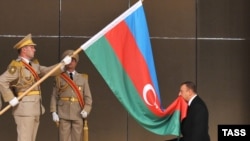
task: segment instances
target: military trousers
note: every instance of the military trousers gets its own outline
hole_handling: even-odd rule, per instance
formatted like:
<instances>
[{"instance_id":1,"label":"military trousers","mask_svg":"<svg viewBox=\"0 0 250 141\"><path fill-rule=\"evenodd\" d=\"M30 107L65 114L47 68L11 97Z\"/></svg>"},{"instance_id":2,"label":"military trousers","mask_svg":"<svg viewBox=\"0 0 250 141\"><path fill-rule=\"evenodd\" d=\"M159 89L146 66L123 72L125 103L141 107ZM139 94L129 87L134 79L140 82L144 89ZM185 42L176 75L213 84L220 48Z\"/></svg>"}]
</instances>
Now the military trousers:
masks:
<instances>
[{"instance_id":1,"label":"military trousers","mask_svg":"<svg viewBox=\"0 0 250 141\"><path fill-rule=\"evenodd\" d=\"M83 134L83 121L82 119L78 120L68 120L60 119L59 130L59 139L60 137L59 141L70 141L68 140L75 141L82 141L83 136L82 132Z\"/></svg>"},{"instance_id":2,"label":"military trousers","mask_svg":"<svg viewBox=\"0 0 250 141\"><path fill-rule=\"evenodd\" d=\"M15 122L17 126L17 135L18 133L17 141L36 141L36 137L40 121L40 116L14 116Z\"/></svg>"}]
</instances>

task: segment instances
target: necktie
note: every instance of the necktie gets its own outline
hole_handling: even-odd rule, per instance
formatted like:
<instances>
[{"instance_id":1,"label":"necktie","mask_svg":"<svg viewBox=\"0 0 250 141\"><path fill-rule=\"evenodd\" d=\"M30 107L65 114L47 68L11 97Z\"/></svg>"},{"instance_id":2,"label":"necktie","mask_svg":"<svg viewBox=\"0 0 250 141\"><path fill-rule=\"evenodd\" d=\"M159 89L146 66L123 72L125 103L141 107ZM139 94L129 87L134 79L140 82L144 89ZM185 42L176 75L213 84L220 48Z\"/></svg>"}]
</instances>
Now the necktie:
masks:
<instances>
[{"instance_id":1,"label":"necktie","mask_svg":"<svg viewBox=\"0 0 250 141\"><path fill-rule=\"evenodd\" d=\"M73 73L70 72L69 74L71 79L73 80Z\"/></svg>"}]
</instances>

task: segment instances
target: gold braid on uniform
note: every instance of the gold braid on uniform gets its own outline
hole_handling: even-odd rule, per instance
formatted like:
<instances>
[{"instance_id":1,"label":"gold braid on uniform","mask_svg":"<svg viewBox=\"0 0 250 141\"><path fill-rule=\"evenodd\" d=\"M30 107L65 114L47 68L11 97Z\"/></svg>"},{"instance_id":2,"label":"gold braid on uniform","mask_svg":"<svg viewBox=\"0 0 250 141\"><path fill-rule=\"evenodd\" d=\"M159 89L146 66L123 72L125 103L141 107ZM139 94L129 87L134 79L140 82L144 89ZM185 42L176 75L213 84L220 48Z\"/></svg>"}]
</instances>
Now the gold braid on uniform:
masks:
<instances>
[{"instance_id":1,"label":"gold braid on uniform","mask_svg":"<svg viewBox=\"0 0 250 141\"><path fill-rule=\"evenodd\" d=\"M17 83L12 85L12 87L21 88L29 87L34 83L32 82L36 82L34 80L34 76L32 75L31 74L29 78L28 78L24 76L24 74L23 69L24 65L18 61L17 60L14 64L17 68L18 72L19 70L20 77L18 78L25 78L23 79L22 80L23 81L21 84L20 80L21 81L21 79L18 79Z\"/></svg>"},{"instance_id":2,"label":"gold braid on uniform","mask_svg":"<svg viewBox=\"0 0 250 141\"><path fill-rule=\"evenodd\" d=\"M62 92L66 90L69 85L68 84L67 82L64 86L61 86L61 80L60 82L61 79L59 75L57 76L56 77L56 87L58 88L58 92Z\"/></svg>"}]
</instances>

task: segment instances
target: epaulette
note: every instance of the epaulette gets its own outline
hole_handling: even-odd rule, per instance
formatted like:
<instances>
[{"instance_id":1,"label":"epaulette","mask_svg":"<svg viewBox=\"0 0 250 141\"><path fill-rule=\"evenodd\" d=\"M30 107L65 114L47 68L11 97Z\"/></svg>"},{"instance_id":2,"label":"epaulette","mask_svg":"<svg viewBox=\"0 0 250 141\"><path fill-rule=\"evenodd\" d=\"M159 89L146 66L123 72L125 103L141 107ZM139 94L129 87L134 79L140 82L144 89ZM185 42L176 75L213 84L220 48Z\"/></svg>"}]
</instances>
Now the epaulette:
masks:
<instances>
[{"instance_id":1,"label":"epaulette","mask_svg":"<svg viewBox=\"0 0 250 141\"><path fill-rule=\"evenodd\" d=\"M16 72L17 68L21 67L24 65L19 61L15 60L11 60L13 61L9 64L8 68L8 72L11 74L14 74Z\"/></svg>"},{"instance_id":2,"label":"epaulette","mask_svg":"<svg viewBox=\"0 0 250 141\"><path fill-rule=\"evenodd\" d=\"M31 61L35 64L39 64L39 63L38 59L34 59Z\"/></svg>"},{"instance_id":3,"label":"epaulette","mask_svg":"<svg viewBox=\"0 0 250 141\"><path fill-rule=\"evenodd\" d=\"M82 76L87 79L88 79L88 74L84 73L83 72Z\"/></svg>"},{"instance_id":4,"label":"epaulette","mask_svg":"<svg viewBox=\"0 0 250 141\"><path fill-rule=\"evenodd\" d=\"M19 61L17 60L12 60L10 64L8 65L10 66L14 66L19 67L24 65Z\"/></svg>"}]
</instances>

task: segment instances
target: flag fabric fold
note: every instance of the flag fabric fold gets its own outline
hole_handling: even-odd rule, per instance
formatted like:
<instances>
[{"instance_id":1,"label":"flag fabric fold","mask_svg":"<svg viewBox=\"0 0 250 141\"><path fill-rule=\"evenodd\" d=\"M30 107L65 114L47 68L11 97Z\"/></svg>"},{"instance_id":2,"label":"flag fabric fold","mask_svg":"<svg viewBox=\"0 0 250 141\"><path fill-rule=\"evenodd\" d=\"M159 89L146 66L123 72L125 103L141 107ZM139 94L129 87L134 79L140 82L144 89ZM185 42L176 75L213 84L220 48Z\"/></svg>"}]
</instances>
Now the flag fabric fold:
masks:
<instances>
[{"instance_id":1,"label":"flag fabric fold","mask_svg":"<svg viewBox=\"0 0 250 141\"><path fill-rule=\"evenodd\" d=\"M103 78L115 96L133 118L144 128L156 134L163 135L173 135L180 136L180 122L186 116L187 104L182 97L179 97L165 109L161 107L160 91L159 91L152 50L149 36L148 29L143 7L141 1L137 2L89 40L81 46L81 47Z\"/></svg>"}]
</instances>

